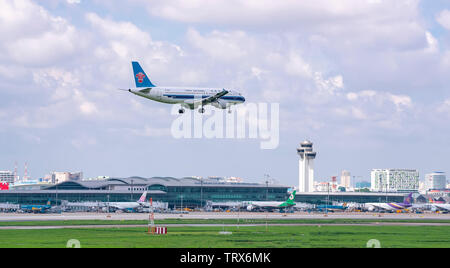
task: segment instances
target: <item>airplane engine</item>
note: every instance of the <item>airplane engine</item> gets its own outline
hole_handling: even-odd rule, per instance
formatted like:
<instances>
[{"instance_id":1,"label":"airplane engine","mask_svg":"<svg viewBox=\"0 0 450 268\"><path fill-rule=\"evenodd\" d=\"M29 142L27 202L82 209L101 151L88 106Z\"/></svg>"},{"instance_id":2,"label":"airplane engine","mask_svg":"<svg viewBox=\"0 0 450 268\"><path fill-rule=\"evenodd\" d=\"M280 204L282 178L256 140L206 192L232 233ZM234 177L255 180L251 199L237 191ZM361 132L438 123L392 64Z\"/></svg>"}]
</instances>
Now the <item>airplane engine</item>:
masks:
<instances>
[{"instance_id":1,"label":"airplane engine","mask_svg":"<svg viewBox=\"0 0 450 268\"><path fill-rule=\"evenodd\" d=\"M247 211L252 211L254 208L254 206L252 205L248 205L247 207Z\"/></svg>"},{"instance_id":2,"label":"airplane engine","mask_svg":"<svg viewBox=\"0 0 450 268\"><path fill-rule=\"evenodd\" d=\"M226 109L227 107L227 102L220 99L211 104L214 106L214 107L222 109Z\"/></svg>"}]
</instances>

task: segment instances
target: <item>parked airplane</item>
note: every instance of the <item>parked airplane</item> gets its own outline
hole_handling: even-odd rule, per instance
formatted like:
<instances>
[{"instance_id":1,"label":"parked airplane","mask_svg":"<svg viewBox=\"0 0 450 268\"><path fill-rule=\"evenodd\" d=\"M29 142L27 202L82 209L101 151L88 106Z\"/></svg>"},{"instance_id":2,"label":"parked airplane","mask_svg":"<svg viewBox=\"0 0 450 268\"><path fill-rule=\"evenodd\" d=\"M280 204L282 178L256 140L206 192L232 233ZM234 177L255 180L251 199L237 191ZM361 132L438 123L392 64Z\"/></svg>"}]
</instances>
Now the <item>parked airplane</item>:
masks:
<instances>
[{"instance_id":1,"label":"parked airplane","mask_svg":"<svg viewBox=\"0 0 450 268\"><path fill-rule=\"evenodd\" d=\"M320 205L316 207L319 211L329 211L329 212L344 211L348 209L348 208L346 204L342 204L344 205Z\"/></svg>"},{"instance_id":2,"label":"parked airplane","mask_svg":"<svg viewBox=\"0 0 450 268\"><path fill-rule=\"evenodd\" d=\"M20 205L14 204L4 203L0 203L0 211L2 210L4 211L13 210L15 211L20 209Z\"/></svg>"},{"instance_id":3,"label":"parked airplane","mask_svg":"<svg viewBox=\"0 0 450 268\"><path fill-rule=\"evenodd\" d=\"M216 202L208 201L205 207L207 209L213 210L214 209L226 209L224 210L233 209L240 209L243 205L244 202Z\"/></svg>"},{"instance_id":4,"label":"parked airplane","mask_svg":"<svg viewBox=\"0 0 450 268\"><path fill-rule=\"evenodd\" d=\"M296 191L293 191L289 197L285 202L281 202L261 201L252 201L248 202L247 210L249 211L261 209L267 209L271 210L276 209L284 209L292 207L296 205L294 201L295 197Z\"/></svg>"},{"instance_id":5,"label":"parked airplane","mask_svg":"<svg viewBox=\"0 0 450 268\"><path fill-rule=\"evenodd\" d=\"M21 205L20 208L23 211L27 212L40 213L44 213L51 209L52 208L51 204L51 200L49 200L46 205Z\"/></svg>"},{"instance_id":6,"label":"parked airplane","mask_svg":"<svg viewBox=\"0 0 450 268\"><path fill-rule=\"evenodd\" d=\"M314 209L314 205L313 204L303 203L296 203L295 206L293 206L294 209L300 211L305 211Z\"/></svg>"},{"instance_id":7,"label":"parked airplane","mask_svg":"<svg viewBox=\"0 0 450 268\"><path fill-rule=\"evenodd\" d=\"M405 199L402 203L366 203L365 206L369 211L380 210L391 211L404 210L412 207L412 193L410 193Z\"/></svg>"},{"instance_id":8,"label":"parked airplane","mask_svg":"<svg viewBox=\"0 0 450 268\"><path fill-rule=\"evenodd\" d=\"M228 107L230 113L231 106L244 103L245 99L239 92L222 88L199 88L177 87L165 87L155 86L150 80L138 62L132 62L136 88L126 90L138 96L162 103L173 104L181 104L182 108L178 109L180 114L185 112L184 108L190 109L192 110L198 108L200 113L204 113L205 111L204 106L209 105L222 109L227 109Z\"/></svg>"},{"instance_id":9,"label":"parked airplane","mask_svg":"<svg viewBox=\"0 0 450 268\"><path fill-rule=\"evenodd\" d=\"M113 202L105 203L107 207L117 209L115 210L128 211L133 211L137 209L137 208L141 208L145 206L146 202L146 200L147 192L144 192L143 194L137 202Z\"/></svg>"},{"instance_id":10,"label":"parked airplane","mask_svg":"<svg viewBox=\"0 0 450 268\"><path fill-rule=\"evenodd\" d=\"M432 206L434 211L441 211L450 212L450 204L445 204L433 203Z\"/></svg>"}]
</instances>

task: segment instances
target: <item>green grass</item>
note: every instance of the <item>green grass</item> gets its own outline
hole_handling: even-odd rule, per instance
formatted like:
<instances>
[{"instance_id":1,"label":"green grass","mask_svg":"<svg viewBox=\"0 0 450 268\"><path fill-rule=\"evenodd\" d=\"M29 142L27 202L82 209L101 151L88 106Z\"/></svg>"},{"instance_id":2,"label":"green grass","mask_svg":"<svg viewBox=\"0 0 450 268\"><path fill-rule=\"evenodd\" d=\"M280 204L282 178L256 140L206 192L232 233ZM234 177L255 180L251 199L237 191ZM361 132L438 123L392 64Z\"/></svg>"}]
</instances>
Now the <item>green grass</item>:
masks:
<instances>
[{"instance_id":1,"label":"green grass","mask_svg":"<svg viewBox=\"0 0 450 268\"><path fill-rule=\"evenodd\" d=\"M252 227L248 226L232 227L225 227L225 231L231 231L233 235L220 235L221 227L170 227L168 235L160 236L152 236L145 233L145 228L70 229L38 230L0 230L0 248L64 248L69 239L76 239L80 241L83 248L136 248L270 248L285 248L289 247L298 248L313 247L364 248L369 240L376 239L380 241L382 247L395 248L403 247L412 248L417 247L450 248L450 226L348 226L318 225L316 226L269 226L267 230L265 226Z\"/></svg>"}]
</instances>

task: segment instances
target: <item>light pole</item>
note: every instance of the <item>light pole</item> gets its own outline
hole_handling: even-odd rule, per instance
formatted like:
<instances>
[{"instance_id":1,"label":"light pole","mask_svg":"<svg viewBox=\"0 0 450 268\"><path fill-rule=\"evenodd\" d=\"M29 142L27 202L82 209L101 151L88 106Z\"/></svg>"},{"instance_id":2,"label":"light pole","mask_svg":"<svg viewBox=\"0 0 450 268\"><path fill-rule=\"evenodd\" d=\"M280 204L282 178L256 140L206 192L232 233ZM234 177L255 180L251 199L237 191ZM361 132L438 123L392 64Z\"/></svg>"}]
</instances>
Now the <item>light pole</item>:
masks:
<instances>
[{"instance_id":1,"label":"light pole","mask_svg":"<svg viewBox=\"0 0 450 268\"><path fill-rule=\"evenodd\" d=\"M328 214L328 210L330 199L330 184L328 181L327 186L327 191L328 193L327 198L326 213L327 214Z\"/></svg>"},{"instance_id":2,"label":"light pole","mask_svg":"<svg viewBox=\"0 0 450 268\"><path fill-rule=\"evenodd\" d=\"M183 211L183 195L180 196L181 200L181 211Z\"/></svg>"},{"instance_id":3,"label":"light pole","mask_svg":"<svg viewBox=\"0 0 450 268\"><path fill-rule=\"evenodd\" d=\"M133 186L134 188L133 183L133 178L131 181L131 200L129 201L133 201L134 200L133 197L133 189L134 191Z\"/></svg>"},{"instance_id":4,"label":"light pole","mask_svg":"<svg viewBox=\"0 0 450 268\"><path fill-rule=\"evenodd\" d=\"M203 208L203 178L199 179L201 180L201 203L200 206L202 210Z\"/></svg>"},{"instance_id":5,"label":"light pole","mask_svg":"<svg viewBox=\"0 0 450 268\"><path fill-rule=\"evenodd\" d=\"M264 175L266 179L265 181L266 185L266 194L265 198L267 202L268 200L268 191L269 177L271 177L267 174Z\"/></svg>"},{"instance_id":6,"label":"light pole","mask_svg":"<svg viewBox=\"0 0 450 268\"><path fill-rule=\"evenodd\" d=\"M58 183L56 186L56 206L58 206Z\"/></svg>"},{"instance_id":7,"label":"light pole","mask_svg":"<svg viewBox=\"0 0 450 268\"><path fill-rule=\"evenodd\" d=\"M107 198L107 212L109 215L110 211L110 203L109 205L110 201L110 196L108 193Z\"/></svg>"},{"instance_id":8,"label":"light pole","mask_svg":"<svg viewBox=\"0 0 450 268\"><path fill-rule=\"evenodd\" d=\"M381 203L382 194L383 190L382 180L382 176L380 173L379 180L379 184L380 182L379 189L380 195L379 202Z\"/></svg>"}]
</instances>

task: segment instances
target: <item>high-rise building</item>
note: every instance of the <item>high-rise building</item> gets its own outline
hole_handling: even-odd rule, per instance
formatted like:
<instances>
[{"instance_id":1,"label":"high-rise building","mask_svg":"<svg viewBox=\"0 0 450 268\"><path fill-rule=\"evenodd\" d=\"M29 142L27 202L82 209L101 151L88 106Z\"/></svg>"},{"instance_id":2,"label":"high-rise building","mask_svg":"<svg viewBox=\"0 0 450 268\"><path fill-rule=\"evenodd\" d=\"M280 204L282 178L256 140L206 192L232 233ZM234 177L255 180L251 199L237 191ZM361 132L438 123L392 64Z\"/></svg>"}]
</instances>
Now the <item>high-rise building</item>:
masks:
<instances>
[{"instance_id":1,"label":"high-rise building","mask_svg":"<svg viewBox=\"0 0 450 268\"><path fill-rule=\"evenodd\" d=\"M330 182L315 182L314 184L315 192L330 192L332 191Z\"/></svg>"},{"instance_id":2,"label":"high-rise building","mask_svg":"<svg viewBox=\"0 0 450 268\"><path fill-rule=\"evenodd\" d=\"M371 172L371 191L378 192L417 192L419 189L419 173L417 170L403 169L373 169Z\"/></svg>"},{"instance_id":3,"label":"high-rise building","mask_svg":"<svg viewBox=\"0 0 450 268\"><path fill-rule=\"evenodd\" d=\"M341 186L347 188L345 189L349 189L351 186L351 173L349 171L343 170L341 174Z\"/></svg>"},{"instance_id":4,"label":"high-rise building","mask_svg":"<svg viewBox=\"0 0 450 268\"><path fill-rule=\"evenodd\" d=\"M425 177L425 189L426 191L433 190L439 190L446 189L446 176L444 172L433 172L435 173L426 174Z\"/></svg>"},{"instance_id":5,"label":"high-rise building","mask_svg":"<svg viewBox=\"0 0 450 268\"><path fill-rule=\"evenodd\" d=\"M14 173L10 171L0 171L0 182L3 183L7 183L11 184L14 183L15 179Z\"/></svg>"},{"instance_id":6,"label":"high-rise building","mask_svg":"<svg viewBox=\"0 0 450 268\"><path fill-rule=\"evenodd\" d=\"M54 172L50 175L52 176L51 182L52 184L56 184L71 180L80 181L83 179L83 173L81 172L74 173L66 172Z\"/></svg>"},{"instance_id":7,"label":"high-rise building","mask_svg":"<svg viewBox=\"0 0 450 268\"><path fill-rule=\"evenodd\" d=\"M299 187L298 192L314 192L314 160L317 153L313 151L313 143L309 141L305 141L300 144L300 146L297 150L298 155L300 156L299 165Z\"/></svg>"}]
</instances>

